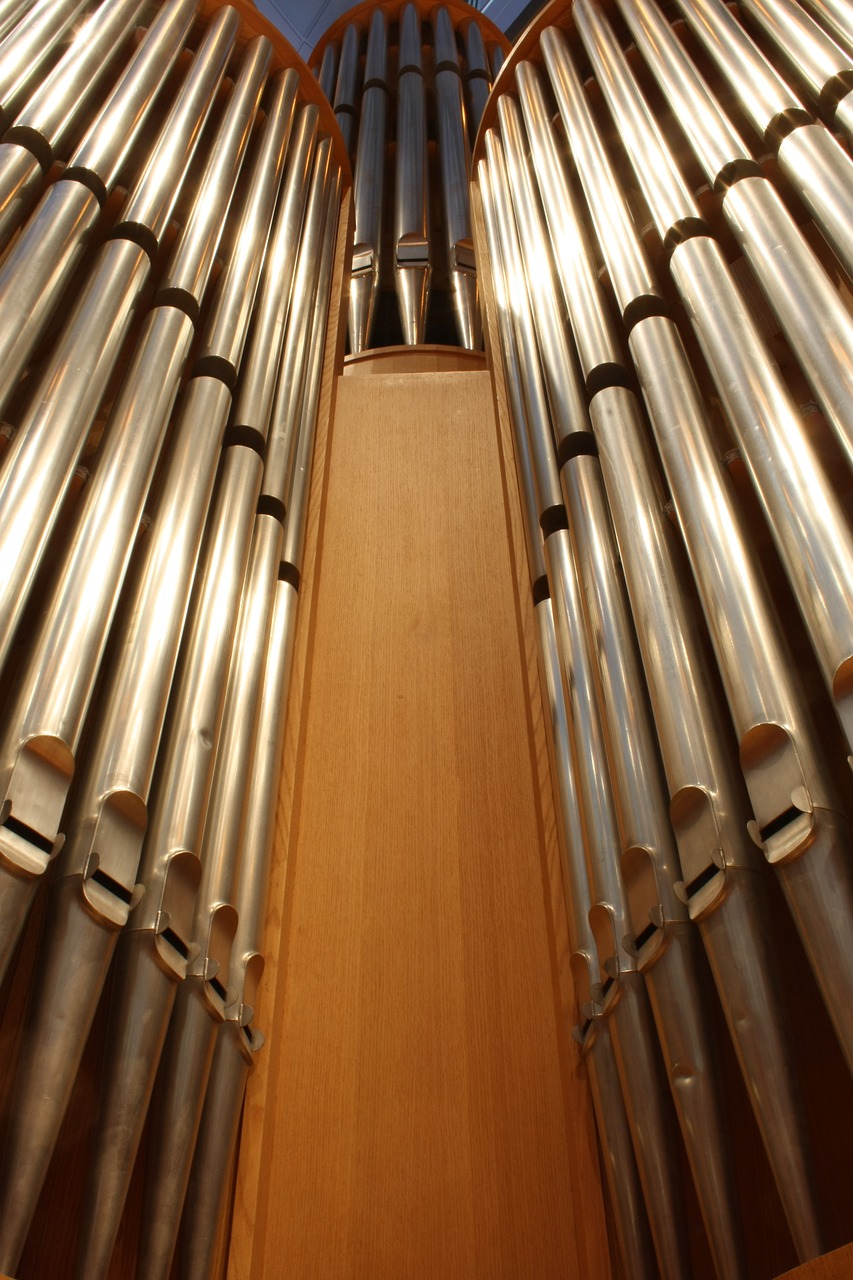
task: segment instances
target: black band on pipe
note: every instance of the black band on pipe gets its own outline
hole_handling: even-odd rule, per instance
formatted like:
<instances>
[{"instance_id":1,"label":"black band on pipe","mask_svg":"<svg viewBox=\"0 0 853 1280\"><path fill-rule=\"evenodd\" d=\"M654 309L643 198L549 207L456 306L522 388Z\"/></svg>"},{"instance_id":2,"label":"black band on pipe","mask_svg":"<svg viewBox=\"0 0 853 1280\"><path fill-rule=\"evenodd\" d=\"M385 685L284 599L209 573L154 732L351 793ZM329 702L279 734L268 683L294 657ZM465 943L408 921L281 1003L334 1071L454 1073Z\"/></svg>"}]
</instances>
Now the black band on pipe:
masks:
<instances>
[{"instance_id":1,"label":"black band on pipe","mask_svg":"<svg viewBox=\"0 0 853 1280\"><path fill-rule=\"evenodd\" d=\"M217 379L226 385L232 392L236 384L237 372L232 362L219 355L209 354L203 356L196 361L192 371L192 377L209 377Z\"/></svg>"},{"instance_id":2,"label":"black band on pipe","mask_svg":"<svg viewBox=\"0 0 853 1280\"><path fill-rule=\"evenodd\" d=\"M286 516L286 510L284 502L279 498L270 494L262 493L258 501L257 508L257 514L271 516L284 526Z\"/></svg>"},{"instance_id":3,"label":"black band on pipe","mask_svg":"<svg viewBox=\"0 0 853 1280\"><path fill-rule=\"evenodd\" d=\"M670 253L680 244L692 238L711 237L711 229L703 219L692 217L680 219L669 228L663 241L663 248L666 253Z\"/></svg>"},{"instance_id":4,"label":"black band on pipe","mask_svg":"<svg viewBox=\"0 0 853 1280\"><path fill-rule=\"evenodd\" d=\"M598 457L598 451L595 436L589 431L576 431L562 438L558 446L558 456L562 466L572 459L579 456L587 456Z\"/></svg>"},{"instance_id":5,"label":"black band on pipe","mask_svg":"<svg viewBox=\"0 0 853 1280\"><path fill-rule=\"evenodd\" d=\"M590 400L600 391L613 387L621 387L629 390L633 389L633 382L630 372L623 365L612 362L603 362L592 369L585 379L585 387Z\"/></svg>"},{"instance_id":6,"label":"black band on pipe","mask_svg":"<svg viewBox=\"0 0 853 1280\"><path fill-rule=\"evenodd\" d=\"M434 69L434 76L445 71L451 71L461 78L461 73L459 65L449 60L445 60L437 64Z\"/></svg>"},{"instance_id":7,"label":"black band on pipe","mask_svg":"<svg viewBox=\"0 0 853 1280\"><path fill-rule=\"evenodd\" d=\"M157 307L166 306L182 311L191 321L194 327L197 327L200 313L200 307L197 299L188 291L178 287L164 289L157 294L153 305Z\"/></svg>"},{"instance_id":8,"label":"black band on pipe","mask_svg":"<svg viewBox=\"0 0 853 1280\"><path fill-rule=\"evenodd\" d=\"M814 123L813 119L803 108L790 108L775 116L768 125L765 131L765 142L775 150L784 138L801 126Z\"/></svg>"},{"instance_id":9,"label":"black band on pipe","mask_svg":"<svg viewBox=\"0 0 853 1280\"><path fill-rule=\"evenodd\" d=\"M387 84L377 78L372 78L368 81L366 81L363 87L363 92L365 93L370 89L380 89L388 95L389 91Z\"/></svg>"},{"instance_id":10,"label":"black band on pipe","mask_svg":"<svg viewBox=\"0 0 853 1280\"><path fill-rule=\"evenodd\" d=\"M35 129L27 126L17 126L13 125L3 138L3 143L12 143L20 146L31 153L38 162L44 173L47 174L53 162L53 151L47 139Z\"/></svg>"},{"instance_id":11,"label":"black band on pipe","mask_svg":"<svg viewBox=\"0 0 853 1280\"><path fill-rule=\"evenodd\" d=\"M482 79L488 82L491 78L489 74L485 69L476 68L466 72L466 80Z\"/></svg>"},{"instance_id":12,"label":"black band on pipe","mask_svg":"<svg viewBox=\"0 0 853 1280\"><path fill-rule=\"evenodd\" d=\"M714 179L713 188L716 193L723 194L737 182L745 178L754 177L763 177L761 169L757 162L749 158L741 157L730 162L721 169Z\"/></svg>"},{"instance_id":13,"label":"black band on pipe","mask_svg":"<svg viewBox=\"0 0 853 1280\"><path fill-rule=\"evenodd\" d=\"M280 564L278 574L278 580L290 584L298 592L301 582L301 575L300 571L292 562L282 561Z\"/></svg>"},{"instance_id":14,"label":"black band on pipe","mask_svg":"<svg viewBox=\"0 0 853 1280\"><path fill-rule=\"evenodd\" d=\"M568 529L568 522L566 509L564 505L560 504L548 508L540 514L539 522L543 533L546 538L556 531Z\"/></svg>"},{"instance_id":15,"label":"black band on pipe","mask_svg":"<svg viewBox=\"0 0 853 1280\"><path fill-rule=\"evenodd\" d=\"M265 453L266 443L264 435L254 427L234 424L227 428L224 439L223 448L236 447L243 447L248 448L257 453L263 458Z\"/></svg>"},{"instance_id":16,"label":"black band on pipe","mask_svg":"<svg viewBox=\"0 0 853 1280\"><path fill-rule=\"evenodd\" d=\"M834 76L823 86L818 99L820 114L834 114L835 109L844 97L853 90L853 70L845 69ZM11 130L4 141L10 139L14 130Z\"/></svg>"},{"instance_id":17,"label":"black band on pipe","mask_svg":"<svg viewBox=\"0 0 853 1280\"><path fill-rule=\"evenodd\" d=\"M94 194L100 205L104 204L107 198L107 188L99 176L91 170L84 167L69 166L62 172L60 181L74 181L80 183Z\"/></svg>"},{"instance_id":18,"label":"black band on pipe","mask_svg":"<svg viewBox=\"0 0 853 1280\"><path fill-rule=\"evenodd\" d=\"M550 589L547 575L541 575L532 583L532 595L534 606L535 606L550 598Z\"/></svg>"},{"instance_id":19,"label":"black band on pipe","mask_svg":"<svg viewBox=\"0 0 853 1280\"><path fill-rule=\"evenodd\" d=\"M623 322L629 332L642 320L654 317L668 318L669 314L669 307L666 300L656 295L645 294L631 300L623 312Z\"/></svg>"},{"instance_id":20,"label":"black band on pipe","mask_svg":"<svg viewBox=\"0 0 853 1280\"><path fill-rule=\"evenodd\" d=\"M398 80L402 75L410 73L417 73L423 80L424 74L422 67L416 64L406 64L398 68Z\"/></svg>"},{"instance_id":21,"label":"black band on pipe","mask_svg":"<svg viewBox=\"0 0 853 1280\"><path fill-rule=\"evenodd\" d=\"M116 226L108 239L126 239L138 245L148 256L154 262L159 248L157 238L152 230L140 223L134 222L125 222Z\"/></svg>"}]
</instances>

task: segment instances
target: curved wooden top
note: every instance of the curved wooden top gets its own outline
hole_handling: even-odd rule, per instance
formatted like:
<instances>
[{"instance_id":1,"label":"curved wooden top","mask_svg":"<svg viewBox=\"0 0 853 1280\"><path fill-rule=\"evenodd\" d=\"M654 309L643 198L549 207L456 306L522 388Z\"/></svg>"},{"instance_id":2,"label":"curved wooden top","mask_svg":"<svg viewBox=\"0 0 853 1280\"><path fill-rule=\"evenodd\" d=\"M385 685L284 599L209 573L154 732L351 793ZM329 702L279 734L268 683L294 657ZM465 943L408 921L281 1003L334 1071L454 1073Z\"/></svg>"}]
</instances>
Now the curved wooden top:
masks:
<instances>
[{"instance_id":1,"label":"curved wooden top","mask_svg":"<svg viewBox=\"0 0 853 1280\"><path fill-rule=\"evenodd\" d=\"M332 40L341 38L346 27L355 21L367 28L370 18L376 9L383 9L391 20L396 20L405 4L412 2L420 9L423 19L428 19L435 8L443 7L447 9L456 26L463 30L472 23L478 26L486 43L497 44L507 55L512 46L504 33L486 17L461 0L442 0L441 5L434 0L362 0L362 3L356 4L331 25L316 44L311 56L312 64L320 60L327 44Z\"/></svg>"},{"instance_id":2,"label":"curved wooden top","mask_svg":"<svg viewBox=\"0 0 853 1280\"><path fill-rule=\"evenodd\" d=\"M333 141L333 153L342 170L344 190L352 186L352 175L349 157L332 108L308 67L279 30L260 12L250 0L229 0L229 5L239 13L241 20L240 41L247 42L259 35L267 36L273 46L273 63L276 70L292 67L299 73L302 100L316 104L320 111L320 132L330 135ZM220 0L199 0L198 17L205 19L224 6Z\"/></svg>"}]
</instances>

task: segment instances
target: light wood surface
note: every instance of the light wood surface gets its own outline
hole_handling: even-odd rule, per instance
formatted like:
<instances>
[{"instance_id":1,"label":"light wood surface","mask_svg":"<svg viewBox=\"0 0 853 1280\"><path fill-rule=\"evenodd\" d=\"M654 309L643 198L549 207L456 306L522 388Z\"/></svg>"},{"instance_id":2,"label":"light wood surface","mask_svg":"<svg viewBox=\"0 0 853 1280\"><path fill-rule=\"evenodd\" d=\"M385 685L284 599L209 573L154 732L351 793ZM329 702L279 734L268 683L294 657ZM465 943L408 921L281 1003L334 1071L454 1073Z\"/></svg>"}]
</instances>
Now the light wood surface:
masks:
<instances>
[{"instance_id":1,"label":"light wood surface","mask_svg":"<svg viewBox=\"0 0 853 1280\"><path fill-rule=\"evenodd\" d=\"M416 347L403 345L377 348L361 353L347 356L344 362L344 375L351 376L397 373L445 373L470 370L486 370L486 354L481 351L471 351L457 346L433 345L424 344Z\"/></svg>"},{"instance_id":2,"label":"light wood surface","mask_svg":"<svg viewBox=\"0 0 853 1280\"><path fill-rule=\"evenodd\" d=\"M777 1280L849 1280L853 1273L853 1242L840 1249L785 1273Z\"/></svg>"},{"instance_id":3,"label":"light wood surface","mask_svg":"<svg viewBox=\"0 0 853 1280\"><path fill-rule=\"evenodd\" d=\"M260 1162L261 1178L251 1260L229 1274L256 1278L278 1276L283 1257L292 1275L342 1278L607 1277L609 1272L595 1143L584 1082L565 1042L555 950L551 882L543 835L538 749L530 730L528 670L507 531L507 512L488 373L343 378L338 386L308 670L291 833L282 961L286 967L271 1031Z\"/></svg>"}]
</instances>

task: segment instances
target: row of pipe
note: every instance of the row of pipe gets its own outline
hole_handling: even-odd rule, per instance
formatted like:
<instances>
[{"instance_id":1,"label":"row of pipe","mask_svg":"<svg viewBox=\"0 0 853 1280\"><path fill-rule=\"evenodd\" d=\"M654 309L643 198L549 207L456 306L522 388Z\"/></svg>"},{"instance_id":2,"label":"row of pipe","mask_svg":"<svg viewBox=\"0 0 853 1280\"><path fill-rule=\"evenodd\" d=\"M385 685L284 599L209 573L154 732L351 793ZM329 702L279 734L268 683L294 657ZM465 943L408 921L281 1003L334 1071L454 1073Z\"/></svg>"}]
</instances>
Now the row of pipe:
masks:
<instances>
[{"instance_id":1,"label":"row of pipe","mask_svg":"<svg viewBox=\"0 0 853 1280\"><path fill-rule=\"evenodd\" d=\"M629 1277L688 1277L691 1270L675 1125L681 1132L716 1273L721 1279L749 1274L704 951L799 1260L817 1257L826 1246L789 1016L771 936L767 875L776 873L848 1066L853 1070L853 879L848 811L853 584L853 535L844 502L849 483L853 323L839 283L850 271L853 162L831 129L843 130L850 55L793 0L745 0L743 22L720 0L676 0L695 45L652 0L552 4L490 109L474 165L497 320L491 338L506 378L552 742L552 765L561 823L578 1038L589 1072L622 1269ZM726 468L706 391L709 381L748 472L838 723L819 725L787 641L785 619L765 581L754 536ZM743 257L798 371L785 380L726 254ZM828 424L822 452L793 393L802 384ZM790 211L788 183L826 243L820 252ZM751 35L752 17L780 53L790 84ZM768 179L768 150L782 175L778 187Z\"/></svg>"},{"instance_id":2,"label":"row of pipe","mask_svg":"<svg viewBox=\"0 0 853 1280\"><path fill-rule=\"evenodd\" d=\"M254 1024L255 993L263 968L262 935L311 472L344 176L331 134L335 125L294 68L275 71L273 45L264 35L241 43L239 14L227 6L198 21L195 0L169 0L157 9L136 0L103 0L39 79L32 76L31 30L37 19L69 34L82 5L38 0L0 44L0 101L10 125L0 141L0 234L9 246L1 262L3 414L12 431L0 464L4 712L0 751L0 977L6 974L41 886L45 911L0 1153L0 1272L17 1273L107 977L104 1052L73 1272L82 1277L107 1276L146 1119L147 1155L137 1276L168 1277L177 1245L181 1276L208 1278L227 1205L228 1180L247 1073L264 1037ZM82 459L90 475L78 494L73 481Z\"/></svg>"},{"instance_id":3,"label":"row of pipe","mask_svg":"<svg viewBox=\"0 0 853 1280\"><path fill-rule=\"evenodd\" d=\"M500 45L488 53L479 22L473 14L461 30L448 7L408 3L401 5L394 24L384 6L375 8L365 31L357 21L346 22L340 41L329 37L317 69L320 84L331 102L354 163L355 230L349 313L349 342L352 353L390 342L376 316L384 277L393 273L403 340L408 345L424 344L434 274L438 268L447 281L459 345L472 350L481 346L481 335L469 201L471 149L497 67ZM430 183L439 180L443 234L432 230ZM390 244L384 227L393 187L393 213ZM393 175L388 154L392 131L397 148ZM439 167L430 163L430 138L435 138Z\"/></svg>"}]
</instances>

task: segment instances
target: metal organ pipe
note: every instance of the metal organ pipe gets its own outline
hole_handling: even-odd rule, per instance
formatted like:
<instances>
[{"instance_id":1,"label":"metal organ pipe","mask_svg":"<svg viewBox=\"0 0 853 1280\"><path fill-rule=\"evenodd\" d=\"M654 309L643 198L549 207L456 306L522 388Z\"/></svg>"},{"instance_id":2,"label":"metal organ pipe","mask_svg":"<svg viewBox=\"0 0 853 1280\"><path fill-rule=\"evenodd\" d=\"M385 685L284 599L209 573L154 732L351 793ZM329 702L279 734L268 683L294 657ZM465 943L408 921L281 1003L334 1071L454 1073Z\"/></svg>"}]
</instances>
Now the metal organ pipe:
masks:
<instances>
[{"instance_id":1,"label":"metal organ pipe","mask_svg":"<svg viewBox=\"0 0 853 1280\"><path fill-rule=\"evenodd\" d=\"M569 721L582 717L584 732L564 753L574 768L591 873L598 865L602 808L590 807L583 752L611 773L618 820L627 935L648 982L666 1060L675 1063L684 1046L669 1054L666 1037L688 1004L701 1008L706 996L674 964L663 1001L655 995L654 945L667 911L655 891L667 886L649 861L653 783L634 789L628 769L649 766L659 747L666 779L662 848L674 839L677 857L668 890L690 917L671 915L678 937L698 925L798 1255L803 1261L823 1251L824 1237L785 1002L770 938L765 865L775 868L842 1049L852 1067L849 937L853 920L849 820L838 787L834 735L821 741L753 542L719 458L715 432L672 310L680 298L750 471L802 616L850 755L846 698L853 546L836 474L831 479L718 249L710 223L726 218L817 397L849 458L849 316L833 284L724 107L697 71L653 0L616 0L637 45L630 65L595 0L578 0L563 14L554 6L488 114L491 127L478 141L475 181L482 194L485 255L496 302L492 342L505 369L523 510L537 617L551 592ZM850 160L823 126L814 123L775 69L752 80L752 44L730 11L710 0L679 0L680 7L774 146L784 171L845 265L849 267ZM692 1167L718 1276L746 1274L732 1177L699 1166ZM538 547L543 422L559 459L571 540L561 560L552 551L564 532L541 529L551 553L545 582ZM700 201L673 156L668 114L648 111L638 85L652 75L717 198ZM618 974L618 946L607 948L603 881L585 891L568 860L569 928L590 902L595 942L614 953L606 973ZM582 700L581 626L588 628L605 733L592 732ZM654 720L634 723L621 703L643 686L633 649L632 613ZM578 1002L606 1007L608 994L573 960ZM592 68L597 91L588 94L573 66L570 39ZM500 212L501 200L513 203L519 231L514 259ZM527 335L519 325L518 292L526 282L533 319ZM640 191L625 191L615 175L627 152ZM567 564L573 555L585 608L573 607ZM613 1024L623 1089L628 1028ZM590 1075L603 1148L610 1151L603 1102ZM673 1268L661 1254L654 1201L645 1198L661 1268ZM782 163L781 148L796 139L799 177ZM625 1253L617 1189L610 1179L620 1257ZM662 249L650 263L648 209ZM702 606L717 670L694 612ZM661 466L672 491L673 521L660 485ZM544 677L552 724L555 676ZM639 382L649 414L648 425L633 389ZM714 44L724 29L729 65ZM601 98L617 126L614 136L605 124ZM539 619L543 653L548 650L547 624Z\"/></svg>"},{"instance_id":2,"label":"metal organ pipe","mask_svg":"<svg viewBox=\"0 0 853 1280\"><path fill-rule=\"evenodd\" d=\"M303 526L306 505L295 476L311 469L301 436L313 438L337 240L342 175L323 111L303 98L299 70L284 70L267 84L273 47L262 35L235 53L240 20L233 8L214 13L184 76L168 79L194 21L193 2L166 3L106 94L97 73L137 16L139 5L112 0L102 6L17 118L12 136L37 162L37 187L54 155L65 167L28 220L23 198L16 200L22 228L0 271L8 361L0 394L15 431L0 466L6 611L3 644L6 689L0 823L0 976L5 972L44 871L55 861L0 1169L0 1270L16 1271L110 963L119 939L105 1069L80 1221L77 1274L91 1278L107 1272L176 990L187 974L222 1023L229 950L238 922L232 886L245 830L267 832L250 898L239 966L240 1035L257 983L264 882L269 872L269 801L252 775L255 755L264 784L271 787L280 735L271 703L284 687L289 658L270 653L271 618L287 653L292 649L297 571L283 568L285 512L292 490ZM139 1274L158 1274L170 1257L180 1218L180 1195L148 1241ZM189 1175L193 1144L169 1123L158 1147L176 1187ZM20 381L76 273L80 282L76 306L21 390ZM58 522L70 475L100 416L92 480ZM26 49L32 24L27 16L0 48ZM42 21L46 12L69 23L70 6L41 4L30 11ZM204 1082L185 1072L180 1086L203 1102ZM261 727L257 717L269 658L271 687ZM120 175L131 191L121 206L108 200ZM31 608L34 587L45 596L40 614ZM263 457L268 436L271 466L265 479ZM246 577L255 526L254 570ZM162 121L149 128L154 101ZM151 528L138 536L145 509ZM181 1001L194 1015L195 995Z\"/></svg>"},{"instance_id":3,"label":"metal organ pipe","mask_svg":"<svg viewBox=\"0 0 853 1280\"><path fill-rule=\"evenodd\" d=\"M432 267L430 257L429 185L426 98L421 49L421 17L415 4L408 4L402 12L398 58L397 101L397 156L394 197L395 201L396 282L401 323L405 342L413 346L424 342Z\"/></svg>"}]
</instances>

